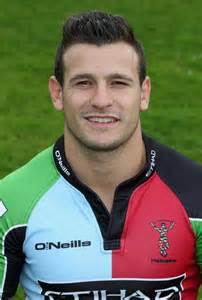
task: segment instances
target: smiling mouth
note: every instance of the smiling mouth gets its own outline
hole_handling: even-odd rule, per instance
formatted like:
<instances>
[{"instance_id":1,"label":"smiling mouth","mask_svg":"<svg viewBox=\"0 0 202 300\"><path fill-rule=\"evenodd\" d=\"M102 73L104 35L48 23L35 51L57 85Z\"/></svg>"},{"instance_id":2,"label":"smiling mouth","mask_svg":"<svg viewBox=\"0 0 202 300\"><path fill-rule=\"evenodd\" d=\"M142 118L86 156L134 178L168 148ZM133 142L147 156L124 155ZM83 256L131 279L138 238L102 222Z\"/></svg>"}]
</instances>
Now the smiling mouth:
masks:
<instances>
[{"instance_id":1,"label":"smiling mouth","mask_svg":"<svg viewBox=\"0 0 202 300\"><path fill-rule=\"evenodd\" d=\"M115 123L119 121L119 119L115 117L110 117L112 116L108 117L93 116L91 117L86 117L85 119L91 123L100 124L110 124Z\"/></svg>"}]
</instances>

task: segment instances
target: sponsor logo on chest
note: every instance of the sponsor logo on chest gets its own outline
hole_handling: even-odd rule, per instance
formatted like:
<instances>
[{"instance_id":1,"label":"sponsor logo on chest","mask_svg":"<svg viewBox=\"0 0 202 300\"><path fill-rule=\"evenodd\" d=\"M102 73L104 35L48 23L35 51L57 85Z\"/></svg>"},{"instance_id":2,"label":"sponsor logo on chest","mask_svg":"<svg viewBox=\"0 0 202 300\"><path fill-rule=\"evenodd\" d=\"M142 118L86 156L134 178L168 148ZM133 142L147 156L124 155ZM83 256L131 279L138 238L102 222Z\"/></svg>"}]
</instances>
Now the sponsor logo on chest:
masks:
<instances>
[{"instance_id":1,"label":"sponsor logo on chest","mask_svg":"<svg viewBox=\"0 0 202 300\"><path fill-rule=\"evenodd\" d=\"M171 299L180 300L181 298L181 291L183 290L182 283L185 277L185 274L177 277L162 279L117 279L99 281L95 281L66 283L51 283L43 282L39 281L39 284L42 289L42 295L44 295L46 299L85 300L132 300L136 299L153 300L167 300Z\"/></svg>"}]
</instances>

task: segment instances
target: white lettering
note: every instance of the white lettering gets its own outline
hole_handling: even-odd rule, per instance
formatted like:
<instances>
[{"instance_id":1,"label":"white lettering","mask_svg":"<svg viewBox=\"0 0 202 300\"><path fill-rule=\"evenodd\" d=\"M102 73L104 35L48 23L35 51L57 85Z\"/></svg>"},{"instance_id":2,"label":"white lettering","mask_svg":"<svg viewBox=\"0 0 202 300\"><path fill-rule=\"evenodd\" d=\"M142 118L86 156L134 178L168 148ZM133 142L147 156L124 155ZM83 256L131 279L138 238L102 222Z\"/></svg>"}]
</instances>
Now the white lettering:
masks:
<instances>
[{"instance_id":1,"label":"white lettering","mask_svg":"<svg viewBox=\"0 0 202 300\"><path fill-rule=\"evenodd\" d=\"M84 291L80 292L71 292L67 293L69 292L65 293L61 293L61 296L65 295L63 296L70 295L74 297L74 300L79 300L80 299L80 295L87 295L88 293L88 295L92 292L90 291Z\"/></svg>"},{"instance_id":2,"label":"white lettering","mask_svg":"<svg viewBox=\"0 0 202 300\"><path fill-rule=\"evenodd\" d=\"M150 300L150 298L148 297L140 291L139 290L129 296L125 297L124 300L129 300L133 298L134 296L139 299Z\"/></svg>"},{"instance_id":3,"label":"white lettering","mask_svg":"<svg viewBox=\"0 0 202 300\"><path fill-rule=\"evenodd\" d=\"M92 291L87 291L69 292L64 292L59 295L64 296L73 296L74 298L74 300L81 300L83 295L87 295L92 296L88 298L94 300L105 300L113 298L111 297L116 297L117 299L124 300L128 300L136 298L146 300L150 300L150 298L140 291L139 290L127 296L126 294L126 290L120 290L120 293L116 294L110 294L105 290L97 291L99 290L96 290ZM158 299L162 299L164 298L160 298ZM50 298L50 295L49 296Z\"/></svg>"},{"instance_id":4,"label":"white lettering","mask_svg":"<svg viewBox=\"0 0 202 300\"><path fill-rule=\"evenodd\" d=\"M55 299L53 295L68 296L72 296L74 300L78 300L83 299L82 296L85 295L89 295L89 299L94 300L105 300L110 299L113 297L120 300L143 299L141 300L151 300L151 298L149 297L139 290L138 290L127 296L126 294L127 290L120 290L120 293L115 294L107 293L107 290L94 290L92 291L63 292L59 292L61 293L56 292L52 292L50 291L45 293L45 295L49 296L49 299L51 300ZM156 295L154 299L157 300L167 300L172 299L173 294L179 293L179 289L177 287L173 286L168 288L155 290Z\"/></svg>"},{"instance_id":5,"label":"white lettering","mask_svg":"<svg viewBox=\"0 0 202 300\"><path fill-rule=\"evenodd\" d=\"M155 162L156 152L153 150L151 150L151 163L150 168L152 172L155 166Z\"/></svg>"},{"instance_id":6,"label":"white lettering","mask_svg":"<svg viewBox=\"0 0 202 300\"><path fill-rule=\"evenodd\" d=\"M157 292L155 299L156 300L164 300L173 299L171 298L175 293L179 293L179 289L177 287L173 286L174 287L171 287L163 289L155 290L156 294ZM165 295L165 292L169 291L168 292L170 293L166 295L167 296L162 296L161 298L161 294L164 293L164 294Z\"/></svg>"},{"instance_id":7,"label":"white lettering","mask_svg":"<svg viewBox=\"0 0 202 300\"><path fill-rule=\"evenodd\" d=\"M70 173L63 163L61 155L59 150L56 150L55 153L56 156L59 164L64 173L68 175L69 177L70 175Z\"/></svg>"},{"instance_id":8,"label":"white lettering","mask_svg":"<svg viewBox=\"0 0 202 300\"><path fill-rule=\"evenodd\" d=\"M156 152L155 150L151 150L151 154L150 152L151 156L150 163L150 167L147 173L146 172L146 177L149 177L153 171L155 167Z\"/></svg>"},{"instance_id":9,"label":"white lettering","mask_svg":"<svg viewBox=\"0 0 202 300\"><path fill-rule=\"evenodd\" d=\"M99 300L100 299L99 296L99 291L95 290L97 291L93 291L94 298L92 299L96 300ZM101 297L101 299L102 299L102 298ZM105 298L104 297L104 299L105 299Z\"/></svg>"},{"instance_id":10,"label":"white lettering","mask_svg":"<svg viewBox=\"0 0 202 300\"><path fill-rule=\"evenodd\" d=\"M56 149L55 154L57 158L61 158L61 156L59 150L57 150Z\"/></svg>"}]
</instances>

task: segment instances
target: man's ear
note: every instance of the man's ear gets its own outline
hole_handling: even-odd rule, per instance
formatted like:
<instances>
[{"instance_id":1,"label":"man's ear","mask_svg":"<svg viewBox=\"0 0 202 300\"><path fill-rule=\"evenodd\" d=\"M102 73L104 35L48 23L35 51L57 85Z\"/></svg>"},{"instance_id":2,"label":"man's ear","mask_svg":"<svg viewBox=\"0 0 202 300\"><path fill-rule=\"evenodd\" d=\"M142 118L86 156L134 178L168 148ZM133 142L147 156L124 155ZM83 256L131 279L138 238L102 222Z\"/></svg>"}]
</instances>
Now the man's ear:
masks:
<instances>
[{"instance_id":1,"label":"man's ear","mask_svg":"<svg viewBox=\"0 0 202 300\"><path fill-rule=\"evenodd\" d=\"M50 93L53 105L54 106L56 110L62 111L63 109L63 101L62 92L62 88L60 84L55 77L56 76L51 76L48 83Z\"/></svg>"},{"instance_id":2,"label":"man's ear","mask_svg":"<svg viewBox=\"0 0 202 300\"><path fill-rule=\"evenodd\" d=\"M150 79L147 75L142 84L141 91L142 89L141 94L140 112L141 111L146 111L148 109L149 105L151 89L151 84Z\"/></svg>"}]
</instances>

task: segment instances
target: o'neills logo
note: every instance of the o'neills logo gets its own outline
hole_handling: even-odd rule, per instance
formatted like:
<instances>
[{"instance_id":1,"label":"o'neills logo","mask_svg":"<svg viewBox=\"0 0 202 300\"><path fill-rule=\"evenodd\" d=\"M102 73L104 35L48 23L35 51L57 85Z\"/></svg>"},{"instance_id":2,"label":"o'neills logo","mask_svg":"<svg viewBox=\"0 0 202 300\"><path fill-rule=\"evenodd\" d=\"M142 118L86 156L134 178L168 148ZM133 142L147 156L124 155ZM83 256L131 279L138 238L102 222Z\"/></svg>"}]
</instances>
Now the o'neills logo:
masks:
<instances>
[{"instance_id":1,"label":"o'neills logo","mask_svg":"<svg viewBox=\"0 0 202 300\"><path fill-rule=\"evenodd\" d=\"M153 227L155 231L159 233L159 241L158 239L159 248L161 256L165 257L169 254L167 252L170 247L169 241L168 238L168 232L173 229L173 228L175 224L173 221L165 220L158 220L160 221L152 222L150 223L152 227Z\"/></svg>"},{"instance_id":2,"label":"o'neills logo","mask_svg":"<svg viewBox=\"0 0 202 300\"><path fill-rule=\"evenodd\" d=\"M154 170L156 164L155 160L156 162L156 152L155 150L151 150L150 155L150 166L148 172L146 173L146 177L149 177Z\"/></svg>"},{"instance_id":3,"label":"o'neills logo","mask_svg":"<svg viewBox=\"0 0 202 300\"><path fill-rule=\"evenodd\" d=\"M56 150L55 153L55 155L57 159L59 165L63 172L68 176L69 176L71 175L69 171L66 167L63 162L62 157L59 150Z\"/></svg>"},{"instance_id":4,"label":"o'neills logo","mask_svg":"<svg viewBox=\"0 0 202 300\"><path fill-rule=\"evenodd\" d=\"M60 249L77 248L86 247L91 246L91 241L71 240L73 241L67 242L59 242L61 241L55 242L44 242L36 243L35 246L35 250L41 251L44 250Z\"/></svg>"}]
</instances>

